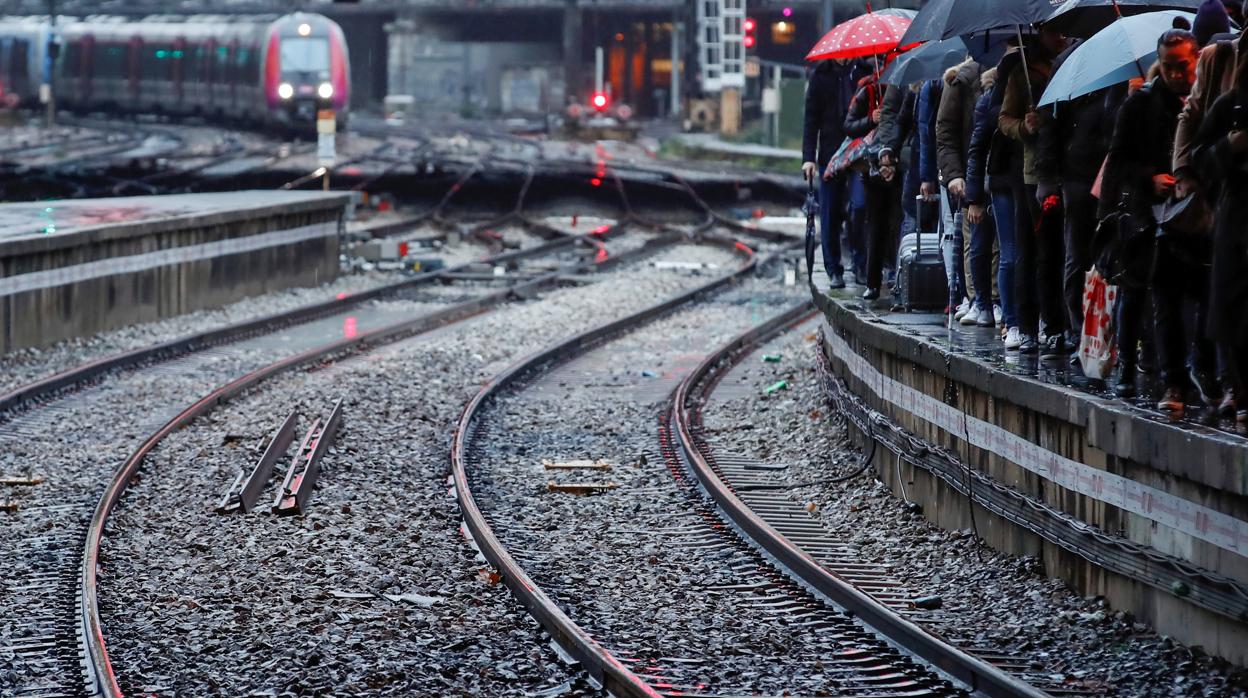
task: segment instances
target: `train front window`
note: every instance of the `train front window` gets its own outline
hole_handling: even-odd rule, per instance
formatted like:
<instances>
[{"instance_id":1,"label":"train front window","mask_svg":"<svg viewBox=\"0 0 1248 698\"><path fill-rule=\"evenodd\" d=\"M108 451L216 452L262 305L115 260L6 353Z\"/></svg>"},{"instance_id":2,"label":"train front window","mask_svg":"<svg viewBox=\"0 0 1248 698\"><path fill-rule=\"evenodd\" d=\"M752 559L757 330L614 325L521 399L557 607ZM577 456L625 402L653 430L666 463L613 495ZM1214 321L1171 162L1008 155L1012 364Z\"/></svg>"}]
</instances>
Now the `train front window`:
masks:
<instances>
[{"instance_id":1,"label":"train front window","mask_svg":"<svg viewBox=\"0 0 1248 698\"><path fill-rule=\"evenodd\" d=\"M328 72L330 67L330 55L328 41L322 38L284 38L281 42L280 64L283 72L310 73L321 73Z\"/></svg>"}]
</instances>

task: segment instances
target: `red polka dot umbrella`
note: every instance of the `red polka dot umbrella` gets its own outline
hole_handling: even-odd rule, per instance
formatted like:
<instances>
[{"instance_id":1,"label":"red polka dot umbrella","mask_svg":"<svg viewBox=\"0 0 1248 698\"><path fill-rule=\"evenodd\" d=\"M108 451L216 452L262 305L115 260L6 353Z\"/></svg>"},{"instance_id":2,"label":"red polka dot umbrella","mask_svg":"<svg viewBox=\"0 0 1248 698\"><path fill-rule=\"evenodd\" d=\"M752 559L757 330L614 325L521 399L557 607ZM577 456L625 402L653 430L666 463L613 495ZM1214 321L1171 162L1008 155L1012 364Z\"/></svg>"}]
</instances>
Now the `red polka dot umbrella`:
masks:
<instances>
[{"instance_id":1,"label":"red polka dot umbrella","mask_svg":"<svg viewBox=\"0 0 1248 698\"><path fill-rule=\"evenodd\" d=\"M911 18L899 15L869 12L837 25L822 38L807 55L806 59L810 61L829 59L848 59L884 53L898 48L902 37L911 24Z\"/></svg>"}]
</instances>

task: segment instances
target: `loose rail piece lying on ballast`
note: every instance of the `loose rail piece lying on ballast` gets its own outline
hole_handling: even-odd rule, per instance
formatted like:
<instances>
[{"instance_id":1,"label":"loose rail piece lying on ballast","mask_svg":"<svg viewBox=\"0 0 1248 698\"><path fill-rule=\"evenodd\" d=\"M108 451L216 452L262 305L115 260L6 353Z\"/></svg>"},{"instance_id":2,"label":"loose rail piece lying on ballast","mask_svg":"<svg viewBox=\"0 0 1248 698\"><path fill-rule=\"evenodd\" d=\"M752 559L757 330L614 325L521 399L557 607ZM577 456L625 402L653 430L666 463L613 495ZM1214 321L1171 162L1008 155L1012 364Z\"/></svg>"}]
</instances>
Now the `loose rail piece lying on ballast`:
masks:
<instances>
[{"instance_id":1,"label":"loose rail piece lying on ballast","mask_svg":"<svg viewBox=\"0 0 1248 698\"><path fill-rule=\"evenodd\" d=\"M235 512L250 513L254 510L261 493L271 477L278 459L285 454L294 438L297 412L292 411L271 437L267 447L245 480L243 470L239 473L217 508L218 513L226 514Z\"/></svg>"},{"instance_id":2,"label":"loose rail piece lying on ballast","mask_svg":"<svg viewBox=\"0 0 1248 698\"><path fill-rule=\"evenodd\" d=\"M303 514L319 473L321 460L336 434L341 421L342 403L340 398L335 404L329 416L323 420L319 418L310 427L303 440L298 454L292 461L271 510L276 514L289 515Z\"/></svg>"}]
</instances>

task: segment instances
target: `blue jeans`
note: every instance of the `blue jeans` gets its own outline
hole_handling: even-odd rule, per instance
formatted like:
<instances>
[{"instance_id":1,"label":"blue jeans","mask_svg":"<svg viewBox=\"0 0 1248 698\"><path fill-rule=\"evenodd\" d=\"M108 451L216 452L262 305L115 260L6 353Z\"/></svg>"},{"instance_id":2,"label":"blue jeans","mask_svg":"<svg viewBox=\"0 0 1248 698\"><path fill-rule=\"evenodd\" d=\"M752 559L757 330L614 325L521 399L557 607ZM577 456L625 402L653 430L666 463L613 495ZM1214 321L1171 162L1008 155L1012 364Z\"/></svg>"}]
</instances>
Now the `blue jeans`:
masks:
<instances>
[{"instance_id":1,"label":"blue jeans","mask_svg":"<svg viewBox=\"0 0 1248 698\"><path fill-rule=\"evenodd\" d=\"M1017 238L1017 221L1013 192L1009 189L993 189L991 193L993 217L999 248L998 287L1003 313L1003 321L1007 328L1018 326L1017 308L1015 304L1015 271L1018 253ZM977 281L976 286L981 287Z\"/></svg>"},{"instance_id":2,"label":"blue jeans","mask_svg":"<svg viewBox=\"0 0 1248 698\"><path fill-rule=\"evenodd\" d=\"M980 223L970 225L970 243L969 266L977 295L976 306L981 310L992 311L991 291L992 287L991 279L993 255L993 244L997 234L993 215L987 212ZM1006 294L1001 291L1003 308L1004 308ZM1014 274L1011 266L1009 273ZM1002 263L1006 255L1002 254Z\"/></svg>"},{"instance_id":3,"label":"blue jeans","mask_svg":"<svg viewBox=\"0 0 1248 698\"><path fill-rule=\"evenodd\" d=\"M854 271L859 284L864 283L867 261L866 196L865 175L857 171L849 172L847 185L848 209L847 242L853 262Z\"/></svg>"},{"instance_id":4,"label":"blue jeans","mask_svg":"<svg viewBox=\"0 0 1248 698\"><path fill-rule=\"evenodd\" d=\"M830 180L820 180L819 198L820 202L820 220L821 242L824 268L829 276L843 275L842 257L840 239L842 225L845 219L845 209L847 189L846 175L842 174Z\"/></svg>"}]
</instances>

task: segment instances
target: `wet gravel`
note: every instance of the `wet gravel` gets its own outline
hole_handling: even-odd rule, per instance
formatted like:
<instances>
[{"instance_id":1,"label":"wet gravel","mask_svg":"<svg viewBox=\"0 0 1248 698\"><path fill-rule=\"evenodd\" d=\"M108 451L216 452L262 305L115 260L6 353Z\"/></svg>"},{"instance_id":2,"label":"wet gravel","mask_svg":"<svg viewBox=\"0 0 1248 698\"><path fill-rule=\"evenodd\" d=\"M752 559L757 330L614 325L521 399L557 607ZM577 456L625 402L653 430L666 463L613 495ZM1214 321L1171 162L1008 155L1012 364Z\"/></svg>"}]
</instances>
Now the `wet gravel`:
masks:
<instances>
[{"instance_id":1,"label":"wet gravel","mask_svg":"<svg viewBox=\"0 0 1248 698\"><path fill-rule=\"evenodd\" d=\"M356 271L339 277L332 282L308 288L290 288L244 299L220 308L206 309L147 323L133 325L84 337L64 341L48 347L23 349L0 355L0 394L30 382L70 369L95 359L171 340L212 329L286 311L400 281L407 277L396 271L380 271L373 269ZM471 240L456 244L433 247L413 253L419 256L439 258L448 266L479 260L490 254L485 245ZM500 231L507 243L518 248L530 248L546 241L521 229L508 228ZM620 237L619 246L641 244L649 237L639 233Z\"/></svg>"},{"instance_id":2,"label":"wet gravel","mask_svg":"<svg viewBox=\"0 0 1248 698\"><path fill-rule=\"evenodd\" d=\"M113 662L128 693L300 695L330 688L343 695L496 695L532 691L561 696L587 690L576 672L561 663L540 629L517 604L462 535L457 508L446 481L451 431L462 407L480 385L512 361L560 337L639 308L711 278L710 273L659 269L643 263L623 266L590 285L550 291L537 300L513 306L319 370L280 376L161 443L115 513L104 546L100 604ZM300 430L338 398L344 399L344 425L324 464L320 483L306 516L284 519L265 513L222 518L211 510L238 469L251 465L258 444L294 406L301 411ZM733 257L721 249L681 246L662 252L655 258L731 265Z\"/></svg>"},{"instance_id":3,"label":"wet gravel","mask_svg":"<svg viewBox=\"0 0 1248 698\"><path fill-rule=\"evenodd\" d=\"M979 544L971 530L946 532L911 510L869 473L844 483L801 486L788 491L800 505L814 504L814 516L866 558L893 571L913 597L939 596L944 604L932 621L940 632L966 646L997 647L1036 662L1031 670L1051 684L1114 696L1248 696L1248 673L1157 634L1125 613L1108 608L1102 599L1080 597L1062 581L1047 578L1038 559L1012 557ZM778 483L816 483L834 475L852 472L863 459L825 399L815 368L814 323L808 323L768 343L743 360L721 383L745 387L710 401L703 411L704 424L715 452L745 455L767 463L788 464L787 469L768 478ZM792 388L761 398L763 388L786 379ZM763 363L762 355L781 355L781 363Z\"/></svg>"},{"instance_id":4,"label":"wet gravel","mask_svg":"<svg viewBox=\"0 0 1248 698\"><path fill-rule=\"evenodd\" d=\"M474 496L500 538L538 585L556 598L573 619L637 673L680 690L727 695L847 695L866 689L838 664L844 632L855 649L872 646L862 631L843 615L817 606L795 609L779 603L756 554L714 529L670 471L658 448L659 416L672 390L709 350L803 297L774 277L749 281L714 299L683 309L559 366L498 399L481 414L467 463ZM548 470L543 461L561 462L605 460L608 470ZM886 652L882 655L911 676L927 676L923 670ZM598 494L580 495L557 488L588 485L609 486ZM937 683L935 693L954 691Z\"/></svg>"}]
</instances>

